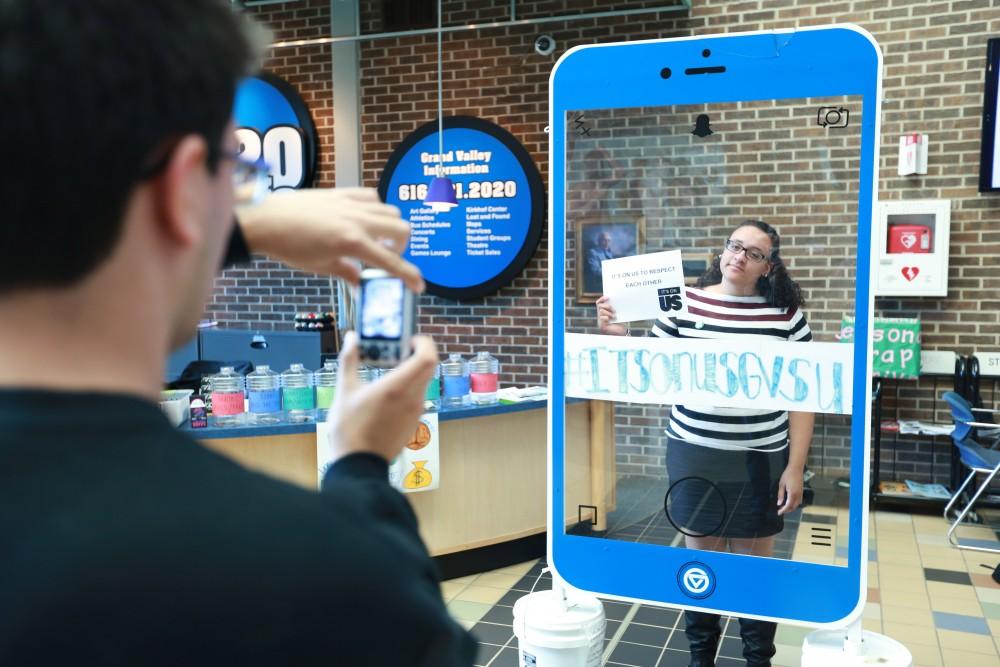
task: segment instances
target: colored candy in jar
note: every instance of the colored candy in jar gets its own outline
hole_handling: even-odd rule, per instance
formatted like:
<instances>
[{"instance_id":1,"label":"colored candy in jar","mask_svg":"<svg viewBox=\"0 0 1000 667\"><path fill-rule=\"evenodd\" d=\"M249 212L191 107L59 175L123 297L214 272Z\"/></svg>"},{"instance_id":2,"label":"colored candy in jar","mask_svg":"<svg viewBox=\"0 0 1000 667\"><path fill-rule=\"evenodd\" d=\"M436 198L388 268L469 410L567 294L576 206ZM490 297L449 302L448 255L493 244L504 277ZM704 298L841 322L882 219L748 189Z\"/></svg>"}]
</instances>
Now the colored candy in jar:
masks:
<instances>
[{"instance_id":1,"label":"colored candy in jar","mask_svg":"<svg viewBox=\"0 0 1000 667\"><path fill-rule=\"evenodd\" d=\"M280 377L278 373L271 371L268 365L259 365L255 371L247 375L246 381L249 403L249 422L253 424L275 424L280 422L282 417L280 382Z\"/></svg>"},{"instance_id":2,"label":"colored candy in jar","mask_svg":"<svg viewBox=\"0 0 1000 667\"><path fill-rule=\"evenodd\" d=\"M218 374L212 376L209 380L209 389L212 407L212 425L218 427L228 427L242 425L244 420L244 377L236 372L232 366L223 366Z\"/></svg>"}]
</instances>

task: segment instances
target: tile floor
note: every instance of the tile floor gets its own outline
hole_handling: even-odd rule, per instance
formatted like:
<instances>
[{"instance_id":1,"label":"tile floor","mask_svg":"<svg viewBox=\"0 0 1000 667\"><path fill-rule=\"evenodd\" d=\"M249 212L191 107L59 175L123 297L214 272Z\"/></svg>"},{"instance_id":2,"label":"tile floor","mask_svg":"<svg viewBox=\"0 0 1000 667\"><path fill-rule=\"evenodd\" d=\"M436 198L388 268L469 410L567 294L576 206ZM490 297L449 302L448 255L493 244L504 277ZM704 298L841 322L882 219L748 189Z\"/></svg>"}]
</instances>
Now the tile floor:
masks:
<instances>
[{"instance_id":1,"label":"tile floor","mask_svg":"<svg viewBox=\"0 0 1000 667\"><path fill-rule=\"evenodd\" d=\"M863 622L865 628L892 637L909 647L916 667L997 667L1000 663L1000 586L990 578L991 568L1000 562L998 555L956 550L947 543L945 521L939 517L875 511L870 518L870 541L869 594ZM516 638L512 634L512 604L536 585L539 590L550 587L550 578L540 573L544 563L533 561L508 568L444 582L441 587L451 613L479 639L480 649L476 664L483 667L518 667ZM606 601L607 630L605 637L604 664L614 667L671 667L688 665L683 615L674 610ZM779 626L776 642L778 651L773 663L775 667L799 667L802 639L810 630L793 626ZM718 662L719 667L742 666L737 621L726 618ZM983 526L968 526L958 529L962 542L998 545L997 531Z\"/></svg>"}]
</instances>

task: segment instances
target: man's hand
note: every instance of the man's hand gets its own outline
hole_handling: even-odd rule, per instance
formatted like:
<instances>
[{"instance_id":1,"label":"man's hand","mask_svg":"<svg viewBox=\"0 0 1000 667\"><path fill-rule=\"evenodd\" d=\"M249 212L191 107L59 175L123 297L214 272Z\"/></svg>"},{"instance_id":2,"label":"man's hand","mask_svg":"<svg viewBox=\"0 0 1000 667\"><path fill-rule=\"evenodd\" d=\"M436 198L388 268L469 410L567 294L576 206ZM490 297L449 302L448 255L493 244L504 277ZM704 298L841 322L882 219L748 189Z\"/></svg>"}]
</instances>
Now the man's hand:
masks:
<instances>
[{"instance_id":1,"label":"man's hand","mask_svg":"<svg viewBox=\"0 0 1000 667\"><path fill-rule=\"evenodd\" d=\"M368 188L341 188L337 189L307 189L271 194L261 204L236 211L240 226L252 252L266 255L301 270L338 276L353 284L358 284L361 269L356 260L385 270L401 278L412 291L419 293L423 291L424 283L418 268L399 257L408 243L409 225L401 219L399 208L381 203L375 190Z\"/></svg>"},{"instance_id":2,"label":"man's hand","mask_svg":"<svg viewBox=\"0 0 1000 667\"><path fill-rule=\"evenodd\" d=\"M424 411L424 395L438 363L437 349L431 338L424 336L414 337L414 353L396 368L373 383L365 385L358 380L359 354L358 336L350 331L345 337L344 346L340 354L336 395L329 412L331 444L334 461L350 454L364 452L376 454L390 461L395 458L414 433L420 416Z\"/></svg>"}]
</instances>

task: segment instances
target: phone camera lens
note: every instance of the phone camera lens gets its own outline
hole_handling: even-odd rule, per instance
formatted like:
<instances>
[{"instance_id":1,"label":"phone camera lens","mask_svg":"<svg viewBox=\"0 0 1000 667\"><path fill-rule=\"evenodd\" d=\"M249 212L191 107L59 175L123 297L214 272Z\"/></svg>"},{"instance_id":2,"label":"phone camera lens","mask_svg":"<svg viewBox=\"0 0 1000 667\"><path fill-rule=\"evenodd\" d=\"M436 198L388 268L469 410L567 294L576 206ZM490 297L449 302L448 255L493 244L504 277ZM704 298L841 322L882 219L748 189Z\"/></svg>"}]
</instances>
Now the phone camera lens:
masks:
<instances>
[{"instance_id":1,"label":"phone camera lens","mask_svg":"<svg viewBox=\"0 0 1000 667\"><path fill-rule=\"evenodd\" d=\"M661 69L660 76L664 79L669 79L672 73L670 69L671 68L664 67L666 68Z\"/></svg>"},{"instance_id":2,"label":"phone camera lens","mask_svg":"<svg viewBox=\"0 0 1000 667\"><path fill-rule=\"evenodd\" d=\"M711 54L711 50L709 49L704 49L702 52L702 56L706 58L710 56Z\"/></svg>"}]
</instances>

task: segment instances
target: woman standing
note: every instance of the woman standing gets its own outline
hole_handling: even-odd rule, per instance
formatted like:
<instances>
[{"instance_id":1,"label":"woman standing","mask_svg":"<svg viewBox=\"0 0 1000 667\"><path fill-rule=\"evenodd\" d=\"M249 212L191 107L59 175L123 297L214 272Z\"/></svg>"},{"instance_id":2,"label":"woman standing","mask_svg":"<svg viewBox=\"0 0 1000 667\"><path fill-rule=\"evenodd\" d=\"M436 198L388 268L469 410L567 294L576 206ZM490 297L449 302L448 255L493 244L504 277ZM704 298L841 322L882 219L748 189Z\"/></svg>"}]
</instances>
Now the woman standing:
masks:
<instances>
[{"instance_id":1,"label":"woman standing","mask_svg":"<svg viewBox=\"0 0 1000 667\"><path fill-rule=\"evenodd\" d=\"M802 501L804 469L813 431L814 414L779 410L673 405L667 430L668 518L684 535L687 548L766 556L774 554L774 536L783 531L783 515L795 510ZM813 338L800 307L804 304L799 286L789 277L779 252L781 242L776 229L761 221L747 221L736 228L725 242L723 252L693 288L686 288L688 314L658 319L648 335L666 338L733 339L737 337L802 342ZM713 666L721 631L719 615L687 611L686 630L694 667ZM767 667L774 652L775 623L740 618L740 632L748 667ZM606 296L596 301L600 332L611 335L629 335L628 327L612 323L616 312Z\"/></svg>"}]
</instances>

